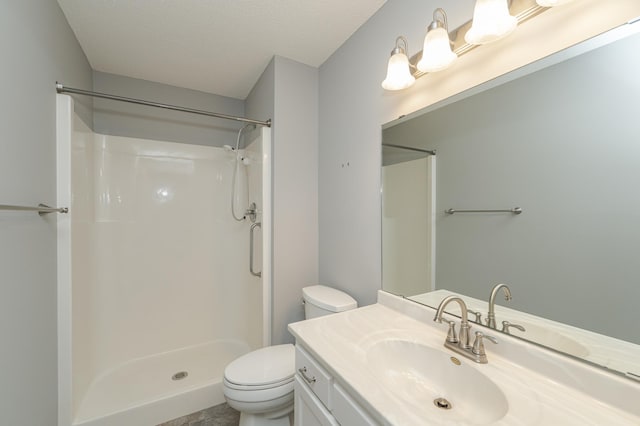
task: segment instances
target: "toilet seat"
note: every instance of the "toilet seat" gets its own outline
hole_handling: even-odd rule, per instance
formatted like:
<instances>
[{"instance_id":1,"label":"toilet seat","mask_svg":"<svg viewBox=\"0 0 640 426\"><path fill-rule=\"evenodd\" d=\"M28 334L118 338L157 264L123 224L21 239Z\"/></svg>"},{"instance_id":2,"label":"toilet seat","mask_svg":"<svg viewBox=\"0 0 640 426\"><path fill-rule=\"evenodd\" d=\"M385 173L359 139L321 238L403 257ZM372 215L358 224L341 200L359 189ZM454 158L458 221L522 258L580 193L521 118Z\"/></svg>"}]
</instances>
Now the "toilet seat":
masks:
<instances>
[{"instance_id":1,"label":"toilet seat","mask_svg":"<svg viewBox=\"0 0 640 426\"><path fill-rule=\"evenodd\" d=\"M224 375L225 380L230 383L239 386L275 386L293 377L295 370L295 350L292 344L279 345L266 347L248 353L238 358L232 362L225 368Z\"/></svg>"},{"instance_id":2,"label":"toilet seat","mask_svg":"<svg viewBox=\"0 0 640 426\"><path fill-rule=\"evenodd\" d=\"M290 394L292 399L294 387L293 377L290 381L282 385L267 388L253 389L251 387L247 387L240 389L229 386L228 381L224 380L224 386L223 391L226 398L236 401L246 403L259 403L271 401L286 396Z\"/></svg>"},{"instance_id":3,"label":"toilet seat","mask_svg":"<svg viewBox=\"0 0 640 426\"><path fill-rule=\"evenodd\" d=\"M226 386L232 389L240 390L253 391L257 390L270 389L286 385L287 384L293 382L295 376L291 376L278 382L260 385L251 385L239 384L231 382L225 377L223 380L225 385Z\"/></svg>"},{"instance_id":4,"label":"toilet seat","mask_svg":"<svg viewBox=\"0 0 640 426\"><path fill-rule=\"evenodd\" d=\"M277 399L293 392L293 381L295 370L295 347L291 344L285 344L262 348L244 355L231 362L225 369L223 383L225 396L236 401L247 402L263 402Z\"/></svg>"}]
</instances>

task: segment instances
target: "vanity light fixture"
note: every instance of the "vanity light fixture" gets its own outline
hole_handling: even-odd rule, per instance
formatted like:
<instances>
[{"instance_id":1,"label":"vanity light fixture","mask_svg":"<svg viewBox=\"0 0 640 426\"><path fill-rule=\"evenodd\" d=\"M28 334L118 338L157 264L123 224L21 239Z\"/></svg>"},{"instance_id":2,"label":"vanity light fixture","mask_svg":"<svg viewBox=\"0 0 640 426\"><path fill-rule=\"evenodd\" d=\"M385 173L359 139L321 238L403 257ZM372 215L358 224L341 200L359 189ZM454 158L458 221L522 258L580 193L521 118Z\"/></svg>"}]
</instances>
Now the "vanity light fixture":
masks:
<instances>
[{"instance_id":1,"label":"vanity light fixture","mask_svg":"<svg viewBox=\"0 0 640 426\"><path fill-rule=\"evenodd\" d=\"M571 2L575 0L476 0L473 19L467 22L449 33L446 11L438 7L433 13L433 21L429 24L424 40L423 50L408 58L408 40L402 36L397 37L395 47L388 62L387 74L381 86L387 90L398 91L412 86L417 79L429 73L443 70L448 67L459 57L484 44L501 39L511 33L519 24L539 15L552 7Z\"/></svg>"},{"instance_id":2,"label":"vanity light fixture","mask_svg":"<svg viewBox=\"0 0 640 426\"><path fill-rule=\"evenodd\" d=\"M518 23L517 18L510 14L508 0L476 0L473 17L472 26L465 35L465 41L472 45L478 45L490 43L505 37L511 33L516 27Z\"/></svg>"},{"instance_id":3,"label":"vanity light fixture","mask_svg":"<svg viewBox=\"0 0 640 426\"><path fill-rule=\"evenodd\" d=\"M410 67L412 66L409 61L407 54L408 48L408 43L405 37L399 36L396 40L396 45L391 54L388 64L387 74L385 79L382 83L382 87L387 90L399 90L407 88L414 84L415 78L412 74Z\"/></svg>"},{"instance_id":4,"label":"vanity light fixture","mask_svg":"<svg viewBox=\"0 0 640 426\"><path fill-rule=\"evenodd\" d=\"M422 72L435 72L443 70L447 68L457 59L457 55L452 51L449 33L446 12L441 8L437 8L433 14L433 20L427 28L427 33L425 37L421 60L417 64L417 68Z\"/></svg>"}]
</instances>

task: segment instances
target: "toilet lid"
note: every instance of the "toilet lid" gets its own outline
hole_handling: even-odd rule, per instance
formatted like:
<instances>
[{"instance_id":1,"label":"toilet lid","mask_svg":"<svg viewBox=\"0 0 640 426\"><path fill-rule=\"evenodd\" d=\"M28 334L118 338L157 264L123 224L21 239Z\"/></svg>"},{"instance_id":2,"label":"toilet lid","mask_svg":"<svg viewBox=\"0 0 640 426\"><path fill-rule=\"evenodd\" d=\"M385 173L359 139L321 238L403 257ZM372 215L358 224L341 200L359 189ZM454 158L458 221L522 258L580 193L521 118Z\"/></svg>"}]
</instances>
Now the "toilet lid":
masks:
<instances>
[{"instance_id":1,"label":"toilet lid","mask_svg":"<svg viewBox=\"0 0 640 426\"><path fill-rule=\"evenodd\" d=\"M336 289L322 285L315 285L302 288L304 300L325 310L332 312L341 312L357 308L357 301L347 294Z\"/></svg>"},{"instance_id":2,"label":"toilet lid","mask_svg":"<svg viewBox=\"0 0 640 426\"><path fill-rule=\"evenodd\" d=\"M295 371L295 350L293 344L285 344L283 345L269 346L246 354L233 361L226 367L224 375L227 381L238 385L257 386L277 383L285 380L293 376Z\"/></svg>"}]
</instances>

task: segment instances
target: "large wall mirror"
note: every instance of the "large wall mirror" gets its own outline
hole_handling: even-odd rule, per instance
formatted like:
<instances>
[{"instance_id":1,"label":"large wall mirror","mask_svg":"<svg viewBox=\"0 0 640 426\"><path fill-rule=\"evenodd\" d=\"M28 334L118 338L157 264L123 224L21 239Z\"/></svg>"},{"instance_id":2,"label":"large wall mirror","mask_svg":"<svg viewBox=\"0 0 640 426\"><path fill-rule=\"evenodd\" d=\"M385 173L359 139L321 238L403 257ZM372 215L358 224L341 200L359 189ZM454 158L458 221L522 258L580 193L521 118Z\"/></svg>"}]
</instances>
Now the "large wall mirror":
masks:
<instances>
[{"instance_id":1,"label":"large wall mirror","mask_svg":"<svg viewBox=\"0 0 640 426\"><path fill-rule=\"evenodd\" d=\"M506 302L501 289L496 300L496 334L502 331L502 321L508 321L505 331L640 380L640 54L640 24L635 22L514 72L519 77L505 76L425 110L383 126L383 232L383 289L435 307L450 292L466 296L478 322L485 325L491 288L500 283L508 284L513 299ZM463 210L502 210L506 212L459 212ZM508 211L516 207L523 209L519 215ZM454 215L444 212L449 209L458 210Z\"/></svg>"}]
</instances>

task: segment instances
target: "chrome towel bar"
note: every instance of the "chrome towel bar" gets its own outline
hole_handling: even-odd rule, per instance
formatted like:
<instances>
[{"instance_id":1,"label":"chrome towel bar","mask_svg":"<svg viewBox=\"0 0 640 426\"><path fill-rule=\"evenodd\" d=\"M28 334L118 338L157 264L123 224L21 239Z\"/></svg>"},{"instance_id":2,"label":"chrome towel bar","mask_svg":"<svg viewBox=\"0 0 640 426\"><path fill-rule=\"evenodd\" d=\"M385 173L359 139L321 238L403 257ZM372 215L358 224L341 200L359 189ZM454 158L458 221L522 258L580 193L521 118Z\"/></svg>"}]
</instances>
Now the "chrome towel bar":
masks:
<instances>
[{"instance_id":1,"label":"chrome towel bar","mask_svg":"<svg viewBox=\"0 0 640 426\"><path fill-rule=\"evenodd\" d=\"M515 207L511 209L484 210L462 210L450 208L444 212L451 215L457 213L510 213L518 215L524 211L519 207Z\"/></svg>"},{"instance_id":2,"label":"chrome towel bar","mask_svg":"<svg viewBox=\"0 0 640 426\"><path fill-rule=\"evenodd\" d=\"M48 206L44 204L40 204L36 207L25 206L5 205L0 205L0 210L13 211L30 211L37 212L41 215L43 215L55 212L60 213L68 213L69 209L66 207L59 208L53 207Z\"/></svg>"}]
</instances>

